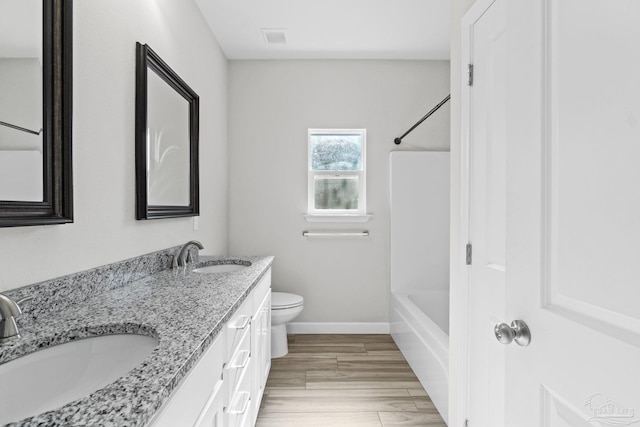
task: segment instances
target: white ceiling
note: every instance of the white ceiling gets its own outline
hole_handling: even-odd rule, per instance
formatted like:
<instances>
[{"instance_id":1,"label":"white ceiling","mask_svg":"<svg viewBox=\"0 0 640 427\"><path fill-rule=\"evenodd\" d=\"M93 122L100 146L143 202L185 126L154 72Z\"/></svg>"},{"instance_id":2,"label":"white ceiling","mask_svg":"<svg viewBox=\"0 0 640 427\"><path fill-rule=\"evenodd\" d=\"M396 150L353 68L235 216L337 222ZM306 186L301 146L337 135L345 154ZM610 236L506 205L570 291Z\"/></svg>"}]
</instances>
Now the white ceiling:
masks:
<instances>
[{"instance_id":1,"label":"white ceiling","mask_svg":"<svg viewBox=\"0 0 640 427\"><path fill-rule=\"evenodd\" d=\"M363 59L449 59L449 0L195 0L228 59L295 59L302 58ZM261 29L286 29L286 45L267 45Z\"/></svg>"}]
</instances>

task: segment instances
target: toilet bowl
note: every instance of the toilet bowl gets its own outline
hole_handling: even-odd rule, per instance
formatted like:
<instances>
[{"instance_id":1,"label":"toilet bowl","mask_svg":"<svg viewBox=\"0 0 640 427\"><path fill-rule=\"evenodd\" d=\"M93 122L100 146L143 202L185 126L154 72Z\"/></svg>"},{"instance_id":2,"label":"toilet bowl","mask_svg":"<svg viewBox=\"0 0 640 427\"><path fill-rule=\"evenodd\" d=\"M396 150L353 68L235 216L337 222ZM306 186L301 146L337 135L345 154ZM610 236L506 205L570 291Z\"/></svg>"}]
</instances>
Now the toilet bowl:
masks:
<instances>
[{"instance_id":1,"label":"toilet bowl","mask_svg":"<svg viewBox=\"0 0 640 427\"><path fill-rule=\"evenodd\" d=\"M276 358L284 356L288 353L288 349L286 324L292 320L302 312L304 300L301 296L289 293L279 292L272 292L271 297L271 358Z\"/></svg>"}]
</instances>

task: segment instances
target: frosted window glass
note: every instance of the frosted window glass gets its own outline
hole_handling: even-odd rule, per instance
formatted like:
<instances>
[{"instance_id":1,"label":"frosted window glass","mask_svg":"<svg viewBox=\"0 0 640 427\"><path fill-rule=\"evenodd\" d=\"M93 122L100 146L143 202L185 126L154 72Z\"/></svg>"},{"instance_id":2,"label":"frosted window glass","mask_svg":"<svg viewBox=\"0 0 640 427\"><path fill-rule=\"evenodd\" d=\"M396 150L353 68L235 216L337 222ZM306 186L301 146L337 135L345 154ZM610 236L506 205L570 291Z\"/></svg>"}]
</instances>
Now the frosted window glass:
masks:
<instances>
[{"instance_id":1,"label":"frosted window glass","mask_svg":"<svg viewBox=\"0 0 640 427\"><path fill-rule=\"evenodd\" d=\"M316 177L314 184L314 191L315 209L358 209L358 177L334 178L336 177Z\"/></svg>"},{"instance_id":2,"label":"frosted window glass","mask_svg":"<svg viewBox=\"0 0 640 427\"><path fill-rule=\"evenodd\" d=\"M313 134L310 136L311 152L311 170L362 171L362 134Z\"/></svg>"}]
</instances>

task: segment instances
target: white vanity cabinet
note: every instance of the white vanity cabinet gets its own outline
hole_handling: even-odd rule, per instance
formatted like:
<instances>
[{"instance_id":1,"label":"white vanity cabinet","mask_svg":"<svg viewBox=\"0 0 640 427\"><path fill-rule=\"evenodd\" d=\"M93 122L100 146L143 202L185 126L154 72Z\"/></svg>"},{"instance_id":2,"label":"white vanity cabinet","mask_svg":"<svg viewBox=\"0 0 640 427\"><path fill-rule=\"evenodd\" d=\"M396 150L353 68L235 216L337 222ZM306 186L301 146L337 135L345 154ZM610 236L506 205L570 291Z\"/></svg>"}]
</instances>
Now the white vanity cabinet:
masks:
<instances>
[{"instance_id":1,"label":"white vanity cabinet","mask_svg":"<svg viewBox=\"0 0 640 427\"><path fill-rule=\"evenodd\" d=\"M248 298L237 311L227 327L228 341L228 358L229 362L225 367L224 376L229 396L229 404L227 410L227 426L232 427L249 425L246 420L251 416L251 400L252 396L250 384L253 365L251 331L254 326L252 322L253 308L253 298Z\"/></svg>"},{"instance_id":2,"label":"white vanity cabinet","mask_svg":"<svg viewBox=\"0 0 640 427\"><path fill-rule=\"evenodd\" d=\"M183 426L206 427L252 427L255 423L270 367L270 316L271 272L269 268L256 286L222 329L217 338L174 391L168 400L149 423L150 427L168 427Z\"/></svg>"},{"instance_id":3,"label":"white vanity cabinet","mask_svg":"<svg viewBox=\"0 0 640 427\"><path fill-rule=\"evenodd\" d=\"M228 348L230 364L225 368L225 381L228 381L229 398L228 419L228 427L250 427L255 425L270 366L270 318L271 272L269 269L254 289L250 297L243 304L229 323L228 334ZM250 327L244 327L248 322Z\"/></svg>"}]
</instances>

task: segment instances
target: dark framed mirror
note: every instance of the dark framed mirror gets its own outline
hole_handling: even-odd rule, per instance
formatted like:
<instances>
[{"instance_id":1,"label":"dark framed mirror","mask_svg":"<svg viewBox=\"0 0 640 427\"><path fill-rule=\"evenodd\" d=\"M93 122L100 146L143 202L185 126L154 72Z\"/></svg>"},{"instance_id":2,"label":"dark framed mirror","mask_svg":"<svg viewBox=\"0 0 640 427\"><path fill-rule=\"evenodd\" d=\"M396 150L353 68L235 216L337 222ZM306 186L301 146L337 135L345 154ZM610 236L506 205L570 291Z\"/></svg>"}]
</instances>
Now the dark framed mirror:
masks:
<instances>
[{"instance_id":1,"label":"dark framed mirror","mask_svg":"<svg viewBox=\"0 0 640 427\"><path fill-rule=\"evenodd\" d=\"M15 0L0 3L0 227L6 227L57 224L73 222L72 141L72 0Z\"/></svg>"},{"instance_id":2,"label":"dark framed mirror","mask_svg":"<svg viewBox=\"0 0 640 427\"><path fill-rule=\"evenodd\" d=\"M199 216L199 181L198 158L199 132L199 97L148 45L137 43L136 54L136 219L152 219L191 216Z\"/></svg>"}]
</instances>

